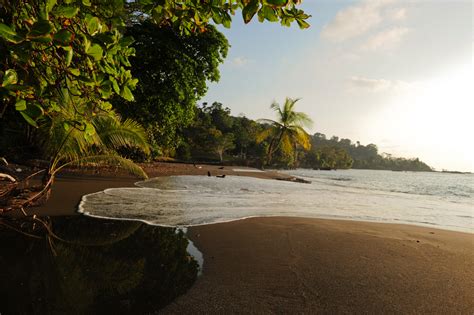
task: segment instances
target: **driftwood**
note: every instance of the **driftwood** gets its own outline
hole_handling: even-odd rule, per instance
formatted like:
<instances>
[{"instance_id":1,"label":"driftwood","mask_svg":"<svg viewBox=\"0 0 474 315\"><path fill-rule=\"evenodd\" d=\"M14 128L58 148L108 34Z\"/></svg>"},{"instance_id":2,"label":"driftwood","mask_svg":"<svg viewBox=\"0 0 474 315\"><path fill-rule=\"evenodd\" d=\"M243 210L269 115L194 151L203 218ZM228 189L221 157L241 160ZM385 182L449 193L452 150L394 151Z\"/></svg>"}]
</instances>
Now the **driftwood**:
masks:
<instances>
[{"instance_id":1,"label":"driftwood","mask_svg":"<svg viewBox=\"0 0 474 315\"><path fill-rule=\"evenodd\" d=\"M44 204L48 198L50 194L53 178L49 178L43 185L30 185L29 180L33 177L45 171L44 169L34 173L25 178L18 180L11 175L4 173L0 173L0 179L5 179L9 181L0 181L0 215L14 210L18 210L25 214L25 209L32 206L36 206Z\"/></svg>"},{"instance_id":2,"label":"driftwood","mask_svg":"<svg viewBox=\"0 0 474 315\"><path fill-rule=\"evenodd\" d=\"M17 180L12 176L4 173L0 173L0 180L9 180L11 182L16 182Z\"/></svg>"}]
</instances>

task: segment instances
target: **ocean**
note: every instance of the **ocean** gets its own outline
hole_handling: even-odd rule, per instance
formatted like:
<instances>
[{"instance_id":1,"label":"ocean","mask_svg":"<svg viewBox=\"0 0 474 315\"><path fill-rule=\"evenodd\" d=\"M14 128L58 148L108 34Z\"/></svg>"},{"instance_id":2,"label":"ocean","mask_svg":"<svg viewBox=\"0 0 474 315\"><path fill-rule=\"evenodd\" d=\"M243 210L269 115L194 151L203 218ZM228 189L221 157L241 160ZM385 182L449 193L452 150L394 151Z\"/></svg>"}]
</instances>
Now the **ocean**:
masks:
<instances>
[{"instance_id":1,"label":"ocean","mask_svg":"<svg viewBox=\"0 0 474 315\"><path fill-rule=\"evenodd\" d=\"M474 233L474 175L426 172L401 172L366 170L353 170L321 171L301 169L283 172L310 180L311 184L261 179L243 176L227 176L223 178L200 176L175 176L154 178L136 183L137 187L113 188L84 196L79 206L79 211L93 216L128 219L138 219L157 225L182 227L230 221L251 217L280 216L338 219L421 225L436 228Z\"/></svg>"}]
</instances>

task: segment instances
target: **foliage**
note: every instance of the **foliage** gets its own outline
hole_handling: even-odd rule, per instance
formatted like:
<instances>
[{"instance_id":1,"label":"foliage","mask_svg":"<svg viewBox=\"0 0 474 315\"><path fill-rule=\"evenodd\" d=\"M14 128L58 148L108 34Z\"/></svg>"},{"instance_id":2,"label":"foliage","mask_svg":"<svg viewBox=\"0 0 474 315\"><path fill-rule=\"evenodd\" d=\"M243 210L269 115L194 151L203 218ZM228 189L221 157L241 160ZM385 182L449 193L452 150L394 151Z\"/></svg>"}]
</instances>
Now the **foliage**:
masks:
<instances>
[{"instance_id":1,"label":"foliage","mask_svg":"<svg viewBox=\"0 0 474 315\"><path fill-rule=\"evenodd\" d=\"M137 82L127 69L130 65L128 58L135 53L134 49L129 47L133 40L123 36L120 30L123 25L123 3L119 1L97 1L92 5L90 1L77 2L49 0L44 1L2 1L0 8L0 62L2 66L0 70L1 82L0 97L3 101L1 112L13 107L31 126L38 127L38 123L61 115L65 107L74 106L74 113L73 117L63 117L65 129L70 126L93 130L90 120L93 115L100 112L109 112L112 106L108 101L114 92L129 100L134 99L131 93Z\"/></svg>"},{"instance_id":2,"label":"foliage","mask_svg":"<svg viewBox=\"0 0 474 315\"><path fill-rule=\"evenodd\" d=\"M266 162L270 146L273 146L272 166L288 168L302 167L320 169L336 169L359 168L400 170L423 171L431 171L430 167L418 159L395 158L387 154L379 154L376 144L361 145L358 141L354 143L350 140L334 136L329 139L323 133L316 133L312 136L306 135L310 148L307 143L297 144L296 139L289 136L285 141L291 144L277 146L277 142L281 129L275 127L282 127L282 121L297 121L302 124L308 117L304 114L299 118L291 117L294 113L294 100L288 100L286 105L281 108L276 104L272 105L280 117L285 117L279 121L267 120L254 120L241 116L232 116L229 108L218 102L209 105L205 103L200 107L196 108L193 123L183 130L183 141L178 149L178 157L187 160L223 161L231 163L260 167ZM226 145L228 149L221 150L222 158L217 150L217 140L222 137L228 137Z\"/></svg>"},{"instance_id":3,"label":"foliage","mask_svg":"<svg viewBox=\"0 0 474 315\"><path fill-rule=\"evenodd\" d=\"M314 169L347 169L352 167L353 161L352 157L348 153L345 149L332 146L323 146L310 151L306 157L305 166L310 167Z\"/></svg>"},{"instance_id":4,"label":"foliage","mask_svg":"<svg viewBox=\"0 0 474 315\"><path fill-rule=\"evenodd\" d=\"M341 153L337 154L337 150L344 150L353 161L352 168L363 169L405 170L406 171L432 171L432 168L417 158L410 159L398 157L394 157L389 154L379 154L376 144L361 145L359 141L354 143L349 139L339 138L334 136L329 139L326 138L326 135L319 133L315 133L311 138L312 145L315 149L308 153L306 157L305 166L315 168L346 168L341 166L346 164L350 161ZM334 167L330 161L325 163L315 157L322 157L321 152L316 152L322 148L328 152L332 151L337 162ZM332 158L328 160L334 160Z\"/></svg>"},{"instance_id":5,"label":"foliage","mask_svg":"<svg viewBox=\"0 0 474 315\"><path fill-rule=\"evenodd\" d=\"M219 130L215 129L211 129L209 130L210 138L210 146L219 156L220 162L223 162L223 153L231 149L235 148L234 139L234 138L233 134L227 133L228 134L224 134Z\"/></svg>"},{"instance_id":6,"label":"foliage","mask_svg":"<svg viewBox=\"0 0 474 315\"><path fill-rule=\"evenodd\" d=\"M262 125L253 120L249 119L244 116L239 117L233 117L232 132L234 136L235 140L235 147L233 153L236 157L237 155L241 161L245 163L252 159L256 159L262 156L264 152L264 146L257 143L257 136L264 129Z\"/></svg>"},{"instance_id":7,"label":"foliage","mask_svg":"<svg viewBox=\"0 0 474 315\"><path fill-rule=\"evenodd\" d=\"M94 112L110 110L111 104L107 101L115 92L128 101L133 100L132 91L138 81L131 76L129 58L136 52L130 45L134 39L122 35L121 31L126 20L132 20L141 14L148 16L158 25L171 25L186 34L205 30L211 20L215 23L230 27L231 15L241 8L244 21L248 22L257 14L260 21L278 21L287 26L295 20L303 29L310 26L304 21L310 17L297 8L300 0L291 0L280 2L259 0L215 1L178 1L138 0L134 1L114 0L81 0L13 1L1 0L0 5L0 54L2 67L0 71L1 82L0 95L2 102L2 113L9 107L14 106L27 122L36 127L38 118L49 117L62 110L63 103L73 102L77 108L77 113L74 123L89 124L88 119Z\"/></svg>"},{"instance_id":8,"label":"foliage","mask_svg":"<svg viewBox=\"0 0 474 315\"><path fill-rule=\"evenodd\" d=\"M301 29L310 27L306 20L311 16L296 7L303 1L301 0L224 0L218 1L180 0L176 1L166 0L131 0L130 9L139 11L134 15L139 17L144 15L141 13L151 16L154 22L159 25L171 25L187 35L192 33L204 31L209 23L213 23L222 25L227 28L231 27L232 17L239 9L245 23L249 23L256 16L260 22L268 21L273 22L279 22L284 26L289 26L295 21Z\"/></svg>"},{"instance_id":9,"label":"foliage","mask_svg":"<svg viewBox=\"0 0 474 315\"><path fill-rule=\"evenodd\" d=\"M232 132L233 118L230 114L230 108L224 108L221 103L215 102L211 105L204 103L202 107L195 108L195 118L192 124L183 131L184 138L188 145L191 155L198 158L209 158L208 153L211 152L218 155L219 161L223 162L223 156L224 152L235 147L234 142L234 135Z\"/></svg>"},{"instance_id":10,"label":"foliage","mask_svg":"<svg viewBox=\"0 0 474 315\"><path fill-rule=\"evenodd\" d=\"M285 103L281 106L275 102L271 104L270 108L274 110L277 114L277 120L265 119L260 119L259 122L267 124L271 127L263 131L259 136L260 142L267 138L271 138L267 151L267 164L271 164L273 154L279 149L286 155L296 152L296 148L299 144L303 149L308 150L311 146L308 133L303 129L312 125L312 120L304 112L296 112L294 109L296 102L300 99L294 99L286 98Z\"/></svg>"},{"instance_id":11,"label":"foliage","mask_svg":"<svg viewBox=\"0 0 474 315\"><path fill-rule=\"evenodd\" d=\"M139 24L134 24L127 29L127 35L133 36L135 41L132 45L136 50L138 57L131 58L132 72L139 82L134 93L136 103L117 100L114 104L119 113L125 117L132 118L142 124L148 131L150 141L163 155L173 155L174 151L181 141L180 130L190 124L194 116L194 108L197 102L207 91L206 82L218 81L220 76L218 68L226 56L229 45L225 37L212 26L207 27L206 31L186 36L179 34L170 27L158 27L150 22L146 21Z\"/></svg>"},{"instance_id":12,"label":"foliage","mask_svg":"<svg viewBox=\"0 0 474 315\"><path fill-rule=\"evenodd\" d=\"M62 119L51 119L50 124L42 125L42 131L45 135L45 140L44 145L51 159L48 174L52 176L68 165L79 165L85 163L108 163L113 162L126 168L133 173L146 178L146 175L141 168L137 166L131 161L125 159L116 154L117 149L124 147L135 147L147 152L149 150L145 131L142 126L131 120L120 121L120 117L109 113L105 114L98 114L92 117L90 122L95 131L88 129L81 130L77 128L63 128Z\"/></svg>"},{"instance_id":13,"label":"foliage","mask_svg":"<svg viewBox=\"0 0 474 315\"><path fill-rule=\"evenodd\" d=\"M187 35L197 32L204 32L211 22L229 27L231 22L231 15L241 9L244 21L249 22L256 14L260 21L277 21L286 26L295 21L302 29L309 26L306 21L310 17L297 8L301 0L276 1L262 0L203 1L193 0L49 0L18 1L0 0L0 113L2 138L10 131L24 135L31 142L36 140L59 144L58 151L50 150L48 158L50 163L42 191L48 190L58 169L77 160L73 150L63 156L58 152L68 147L52 138L52 134L34 131L39 128L53 130L53 134L68 135L62 138L66 143L71 139L77 142L69 148L78 149L82 158L86 152L95 148L97 138L104 144L95 117L109 116L109 121L119 122L110 100L115 94L128 101L134 100L133 92L138 80L131 75L129 57L134 56L133 38L124 36L123 31L126 24L148 18L161 27L170 26ZM108 151L106 156L100 154L89 157L88 161L112 161L133 168L131 164Z\"/></svg>"}]
</instances>

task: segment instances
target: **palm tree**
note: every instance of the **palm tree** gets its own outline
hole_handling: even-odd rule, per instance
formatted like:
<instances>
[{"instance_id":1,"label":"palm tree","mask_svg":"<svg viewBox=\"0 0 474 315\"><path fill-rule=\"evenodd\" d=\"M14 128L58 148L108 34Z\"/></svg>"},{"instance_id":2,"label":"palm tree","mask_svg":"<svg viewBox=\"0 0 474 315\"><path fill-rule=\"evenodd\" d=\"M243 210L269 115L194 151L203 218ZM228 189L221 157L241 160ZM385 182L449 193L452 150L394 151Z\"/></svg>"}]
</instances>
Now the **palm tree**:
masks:
<instances>
[{"instance_id":1,"label":"palm tree","mask_svg":"<svg viewBox=\"0 0 474 315\"><path fill-rule=\"evenodd\" d=\"M145 130L141 125L134 121L128 119L122 122L118 115L112 112L107 112L96 114L88 119L86 123L81 123L68 119L66 110L66 115L51 117L40 126L44 141L43 146L49 159L49 165L47 169L43 170L44 174L42 184L39 188L22 188L22 193L16 194L7 203L5 209L0 209L0 213L15 209L21 209L44 202L49 196L56 175L66 167L74 165L78 166L87 164L100 165L115 165L143 178L148 177L141 167L130 160L122 157L117 153L117 149L125 147L136 147L148 153L149 147Z\"/></svg>"},{"instance_id":2,"label":"palm tree","mask_svg":"<svg viewBox=\"0 0 474 315\"><path fill-rule=\"evenodd\" d=\"M299 99L286 98L283 106L281 106L277 103L273 102L270 107L272 109L277 113L277 120L265 119L259 119L258 121L272 126L263 131L258 138L258 143L268 138L271 138L267 153L267 164L271 163L272 156L280 147L285 152L291 152L296 149L296 146L299 145L307 150L311 147L310 138L304 127L311 127L313 122L309 116L302 112L296 112L294 109L296 103Z\"/></svg>"}]
</instances>

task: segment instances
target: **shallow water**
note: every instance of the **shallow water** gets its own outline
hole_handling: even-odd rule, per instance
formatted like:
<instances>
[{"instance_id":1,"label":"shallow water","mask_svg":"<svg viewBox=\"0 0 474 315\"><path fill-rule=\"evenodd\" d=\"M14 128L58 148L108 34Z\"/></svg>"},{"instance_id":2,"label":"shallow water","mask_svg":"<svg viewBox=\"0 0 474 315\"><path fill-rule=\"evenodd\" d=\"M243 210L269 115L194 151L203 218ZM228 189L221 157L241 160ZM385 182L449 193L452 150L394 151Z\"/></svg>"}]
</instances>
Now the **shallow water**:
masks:
<instances>
[{"instance_id":1,"label":"shallow water","mask_svg":"<svg viewBox=\"0 0 474 315\"><path fill-rule=\"evenodd\" d=\"M308 184L234 176L222 178L199 176L183 176L154 178L137 184L137 188L115 188L84 196L79 211L96 216L138 219L154 224L168 226L189 226L222 222L257 216L286 216L345 219L394 223L402 223L431 226L443 229L474 232L474 177L469 174L420 173L360 170L330 171L296 170L288 173L309 179L312 183Z\"/></svg>"},{"instance_id":2,"label":"shallow water","mask_svg":"<svg viewBox=\"0 0 474 315\"><path fill-rule=\"evenodd\" d=\"M95 219L84 216L73 216L69 217L53 217L51 223L55 234L58 238L47 238L47 233L27 220L8 222L25 232L37 235L39 238L26 237L14 230L0 226L0 244L2 251L0 258L0 288L0 314L153 314L189 289L196 280L198 272L198 263L189 257L187 250L190 245L183 232L177 229L153 226L135 221Z\"/></svg>"}]
</instances>

